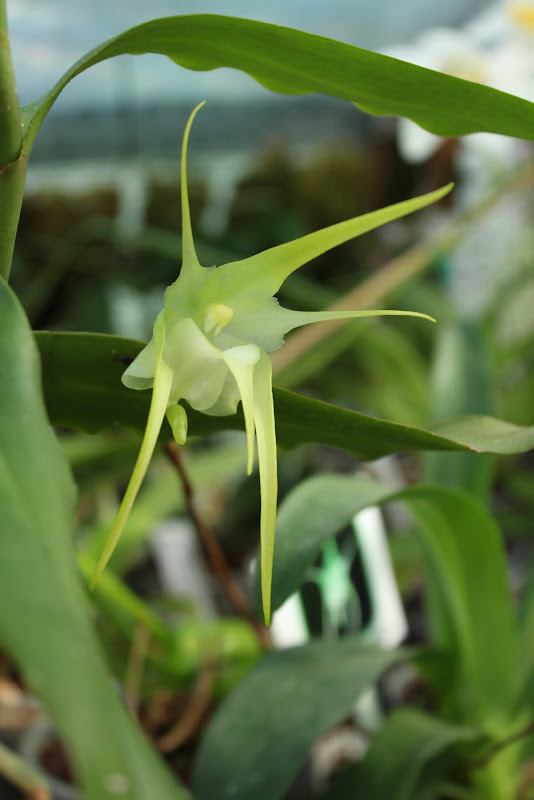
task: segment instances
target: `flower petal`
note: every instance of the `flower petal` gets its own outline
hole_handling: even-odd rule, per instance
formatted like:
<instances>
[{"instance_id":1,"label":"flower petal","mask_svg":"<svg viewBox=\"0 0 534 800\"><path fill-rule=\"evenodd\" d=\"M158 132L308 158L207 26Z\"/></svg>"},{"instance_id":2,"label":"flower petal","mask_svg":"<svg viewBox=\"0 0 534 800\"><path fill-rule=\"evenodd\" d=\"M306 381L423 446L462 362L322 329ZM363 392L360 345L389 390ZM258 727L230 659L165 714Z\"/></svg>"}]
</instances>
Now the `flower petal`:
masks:
<instances>
[{"instance_id":1,"label":"flower petal","mask_svg":"<svg viewBox=\"0 0 534 800\"><path fill-rule=\"evenodd\" d=\"M272 391L272 372L270 358L262 351L254 372L254 417L258 450L261 502L260 533L261 545L261 568L262 600L265 624L269 626L271 615L271 589L274 549L277 496L277 459L274 409Z\"/></svg>"},{"instance_id":2,"label":"flower petal","mask_svg":"<svg viewBox=\"0 0 534 800\"><path fill-rule=\"evenodd\" d=\"M235 379L240 393L245 423L247 439L247 473L251 474L253 468L254 452L254 435L255 431L254 412L254 398L253 383L255 366L260 358L261 352L255 344L249 344L228 349L222 352L222 356L227 364Z\"/></svg>"},{"instance_id":3,"label":"flower petal","mask_svg":"<svg viewBox=\"0 0 534 800\"><path fill-rule=\"evenodd\" d=\"M156 348L154 339L151 340L140 352L131 364L126 369L121 378L123 384L128 388L138 390L142 390L152 388L153 384L157 358ZM161 311L158 317L164 317Z\"/></svg>"},{"instance_id":4,"label":"flower petal","mask_svg":"<svg viewBox=\"0 0 534 800\"><path fill-rule=\"evenodd\" d=\"M163 351L165 340L165 334L163 317L160 313L156 319L153 336L154 346L157 353L152 398L146 427L138 457L127 488L121 503L110 533L96 567L90 583L90 589L94 587L99 576L109 561L123 530L147 470L154 451L166 411L173 380L173 370L163 361Z\"/></svg>"},{"instance_id":5,"label":"flower petal","mask_svg":"<svg viewBox=\"0 0 534 800\"><path fill-rule=\"evenodd\" d=\"M276 321L279 331L284 330L284 334L297 327L313 323L338 319L349 319L365 317L388 316L406 316L422 318L432 322L437 322L434 318L424 313L399 310L367 310L311 311L296 311L280 307L280 311L284 312Z\"/></svg>"},{"instance_id":6,"label":"flower petal","mask_svg":"<svg viewBox=\"0 0 534 800\"><path fill-rule=\"evenodd\" d=\"M229 369L220 395L215 403L207 409L205 409L203 413L210 416L228 416L236 413L241 397L236 381Z\"/></svg>"},{"instance_id":7,"label":"flower petal","mask_svg":"<svg viewBox=\"0 0 534 800\"><path fill-rule=\"evenodd\" d=\"M197 256L194 244L191 225L187 180L187 151L189 135L194 118L205 102L201 102L195 107L188 120L185 130L182 145L181 168L181 194L182 216L182 256L183 260L182 267L182 271L190 272L192 278L196 270L201 269Z\"/></svg>"},{"instance_id":8,"label":"flower petal","mask_svg":"<svg viewBox=\"0 0 534 800\"><path fill-rule=\"evenodd\" d=\"M284 343L284 337L290 330L307 324L335 319L345 319L376 316L416 316L435 322L433 318L423 313L392 310L347 310L308 312L291 310L280 306L276 298L271 298L270 302L260 309L252 313L236 315L228 327L230 334L253 342L266 351L271 352L281 347Z\"/></svg>"},{"instance_id":9,"label":"flower petal","mask_svg":"<svg viewBox=\"0 0 534 800\"><path fill-rule=\"evenodd\" d=\"M452 183L434 192L389 206L385 208L333 225L290 242L277 246L242 261L225 264L218 269L221 281L220 300L240 312L251 312L266 303L268 298L274 295L288 276L301 266L334 247L384 224L420 209L440 199L452 189Z\"/></svg>"},{"instance_id":10,"label":"flower petal","mask_svg":"<svg viewBox=\"0 0 534 800\"><path fill-rule=\"evenodd\" d=\"M179 308L190 302L194 305L196 298L204 283L208 272L211 272L200 265L196 252L192 232L187 181L187 151L189 135L194 118L204 103L204 101L196 106L189 118L185 129L182 146L181 165L181 195L182 217L182 264L180 274L177 280L167 288L165 295L165 305L171 305Z\"/></svg>"},{"instance_id":11,"label":"flower petal","mask_svg":"<svg viewBox=\"0 0 534 800\"><path fill-rule=\"evenodd\" d=\"M173 365L173 383L169 401L174 402L184 399L196 410L204 411L216 402L222 391L228 369L218 349L212 345L191 318L185 318L175 324L167 335L164 350L164 361Z\"/></svg>"}]
</instances>

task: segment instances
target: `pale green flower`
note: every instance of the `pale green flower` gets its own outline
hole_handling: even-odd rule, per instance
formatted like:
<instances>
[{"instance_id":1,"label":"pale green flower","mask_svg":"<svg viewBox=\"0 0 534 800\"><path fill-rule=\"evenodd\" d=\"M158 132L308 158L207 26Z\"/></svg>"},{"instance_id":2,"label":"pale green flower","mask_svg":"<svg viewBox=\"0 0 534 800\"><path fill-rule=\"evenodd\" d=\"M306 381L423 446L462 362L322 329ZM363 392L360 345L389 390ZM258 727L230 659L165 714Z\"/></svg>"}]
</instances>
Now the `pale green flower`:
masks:
<instances>
[{"instance_id":1,"label":"pale green flower","mask_svg":"<svg viewBox=\"0 0 534 800\"><path fill-rule=\"evenodd\" d=\"M152 398L146 430L134 471L92 581L93 585L108 561L123 529L151 459L163 421L166 415L177 443L184 444L187 433L187 416L179 401L185 400L192 408L209 415L224 416L234 414L240 401L243 409L247 440L247 471L252 472L255 440L257 444L261 494L261 516L260 523L262 596L266 624L270 619L270 594L277 498L277 467L275 425L269 353L283 345L285 333L299 326L328 319L411 313L398 311L299 312L282 308L274 296L285 279L300 266L333 247L389 221L416 210L442 197L451 187L337 224L244 260L206 269L199 264L192 237L186 178L186 152L191 123L201 104L193 112L185 129L182 152L181 176L183 258L179 277L165 292L164 307L155 320L152 339L126 370L121 380L131 389L152 389ZM414 312L412 316L431 318Z\"/></svg>"}]
</instances>

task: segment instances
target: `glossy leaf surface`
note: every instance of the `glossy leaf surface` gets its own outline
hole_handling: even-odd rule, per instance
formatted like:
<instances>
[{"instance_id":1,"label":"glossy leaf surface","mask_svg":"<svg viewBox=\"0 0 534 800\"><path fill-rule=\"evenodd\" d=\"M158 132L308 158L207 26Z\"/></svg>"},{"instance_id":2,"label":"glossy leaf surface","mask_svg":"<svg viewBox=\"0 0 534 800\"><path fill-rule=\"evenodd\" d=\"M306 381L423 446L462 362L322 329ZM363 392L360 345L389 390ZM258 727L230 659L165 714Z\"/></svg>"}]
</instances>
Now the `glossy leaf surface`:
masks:
<instances>
[{"instance_id":1,"label":"glossy leaf surface","mask_svg":"<svg viewBox=\"0 0 534 800\"><path fill-rule=\"evenodd\" d=\"M132 28L90 51L68 70L49 93L23 109L26 143L28 148L52 104L70 80L91 66L111 57L123 54L161 53L189 69L201 71L229 67L245 72L270 90L289 95L320 93L352 101L369 114L406 116L427 129L441 136L457 136L479 131L486 131L534 140L534 105L524 100L484 86L452 77L326 38L287 28L250 20L216 15L192 15L157 19Z\"/></svg>"},{"instance_id":2,"label":"glossy leaf surface","mask_svg":"<svg viewBox=\"0 0 534 800\"><path fill-rule=\"evenodd\" d=\"M356 638L334 641L317 641L302 647L270 653L240 684L217 711L203 738L194 769L193 790L197 800L275 800L282 797L307 756L311 745L317 736L343 718L359 695L376 680L397 655L364 646Z\"/></svg>"},{"instance_id":3,"label":"glossy leaf surface","mask_svg":"<svg viewBox=\"0 0 534 800\"><path fill-rule=\"evenodd\" d=\"M344 449L362 460L369 460L400 451L435 450L471 450L501 454L524 452L534 447L534 427L523 427L489 417L464 417L442 423L432 431L389 422L274 388L274 396L278 444L284 447L292 447L305 442L314 442ZM78 334L39 332L36 336L43 363L43 378L45 399L49 415L54 425L70 427L92 433L121 426L129 427L142 432L145 428L150 402L150 392L131 392L122 385L120 379L125 368L144 346L140 342L98 334ZM244 429L241 413L225 417L211 417L188 409L190 435L204 435L225 429ZM165 422L161 434L166 439L172 439L170 428Z\"/></svg>"}]
</instances>

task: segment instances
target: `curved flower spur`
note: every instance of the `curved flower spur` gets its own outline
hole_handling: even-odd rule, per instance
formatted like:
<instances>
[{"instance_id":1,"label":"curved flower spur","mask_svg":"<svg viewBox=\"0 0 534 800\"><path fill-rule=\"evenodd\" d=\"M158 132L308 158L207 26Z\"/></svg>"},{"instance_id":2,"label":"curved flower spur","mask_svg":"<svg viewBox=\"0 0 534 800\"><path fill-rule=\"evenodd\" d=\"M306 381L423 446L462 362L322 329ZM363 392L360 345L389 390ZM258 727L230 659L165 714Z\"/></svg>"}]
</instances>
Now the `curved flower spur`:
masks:
<instances>
[{"instance_id":1,"label":"curved flower spur","mask_svg":"<svg viewBox=\"0 0 534 800\"><path fill-rule=\"evenodd\" d=\"M282 308L274 296L286 278L302 265L339 244L434 202L449 192L452 184L432 193L336 224L246 259L211 268L202 267L197 258L192 235L186 177L186 155L190 129L201 102L191 114L184 133L181 166L183 260L179 278L165 290L164 308L155 319L152 339L123 374L122 381L127 387L138 390L152 388L152 399L143 441L130 481L91 582L92 588L111 556L127 520L152 456L165 415L178 444L184 444L187 434L187 415L179 401L185 400L192 408L210 415L223 416L234 414L241 400L247 437L247 472L252 472L254 457L254 439L257 443L261 496L260 526L262 598L265 623L270 623L270 601L277 500L277 463L275 425L269 353L283 346L285 334L296 327L323 320L381 315L409 315L433 319L421 313L386 310L303 312Z\"/></svg>"}]
</instances>

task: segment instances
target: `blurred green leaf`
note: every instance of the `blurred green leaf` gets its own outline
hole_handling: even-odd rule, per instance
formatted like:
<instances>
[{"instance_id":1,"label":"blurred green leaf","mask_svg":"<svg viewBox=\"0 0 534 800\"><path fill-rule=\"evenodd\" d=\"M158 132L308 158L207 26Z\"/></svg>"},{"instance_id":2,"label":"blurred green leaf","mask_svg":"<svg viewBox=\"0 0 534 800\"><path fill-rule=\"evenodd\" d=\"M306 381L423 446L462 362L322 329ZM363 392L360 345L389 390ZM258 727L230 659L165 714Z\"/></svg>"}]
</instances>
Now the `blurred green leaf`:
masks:
<instances>
[{"instance_id":1,"label":"blurred green leaf","mask_svg":"<svg viewBox=\"0 0 534 800\"><path fill-rule=\"evenodd\" d=\"M279 507L273 573L272 596L273 610L300 586L318 554L322 542L345 526L356 512L367 506L403 499L416 518L430 576L430 602L428 611L432 645L445 656L454 655L454 670L447 677L444 694L448 687L457 692L454 709L457 719L469 719L471 724L482 724L492 731L501 731L510 723L518 690L518 637L507 580L506 560L499 529L482 505L466 493L446 488L421 486L394 493L371 481L347 475L320 475L303 482L285 498Z\"/></svg>"},{"instance_id":2,"label":"blurred green leaf","mask_svg":"<svg viewBox=\"0 0 534 800\"><path fill-rule=\"evenodd\" d=\"M88 615L86 598L79 578L72 545L76 492L66 461L47 421L41 394L38 353L23 311L10 289L0 281L0 507L2 511L2 534L0 548L0 607L10 612L0 615L0 636L2 644L20 665L29 684L50 711L69 754L87 800L112 800L119 784L122 797L133 800L155 796L177 800L189 796L158 759L128 715L108 674Z\"/></svg>"},{"instance_id":3,"label":"blurred green leaf","mask_svg":"<svg viewBox=\"0 0 534 800\"><path fill-rule=\"evenodd\" d=\"M186 512L186 507L182 486L174 466L162 460L160 464L153 464L149 475L138 497L110 563L111 568L118 573L125 573L139 559L139 555L145 552L144 546L159 521ZM193 452L185 447L182 451L189 477L197 491L207 486L215 487L219 483L232 480L235 475L244 473L246 465L246 449L244 443L239 441L229 441L203 451ZM117 509L111 507L109 518L101 521L91 529L90 534L84 542L84 552L97 561L108 536ZM133 458L127 467L131 471Z\"/></svg>"},{"instance_id":4,"label":"blurred green leaf","mask_svg":"<svg viewBox=\"0 0 534 800\"><path fill-rule=\"evenodd\" d=\"M419 524L423 546L441 595L441 602L428 608L429 620L436 648L454 653L458 673L459 703L462 718L482 722L487 730L501 736L513 720L518 687L519 642L508 580L506 556L500 531L491 516L479 502L466 493L450 489L415 487L402 494Z\"/></svg>"},{"instance_id":5,"label":"blurred green leaf","mask_svg":"<svg viewBox=\"0 0 534 800\"><path fill-rule=\"evenodd\" d=\"M441 327L438 333L432 380L432 422L449 419L464 414L489 414L494 410L492 378L487 353L478 331L473 325L460 321ZM424 478L425 482L461 488L471 492L484 501L488 500L496 463L495 458L472 453L428 453L425 458Z\"/></svg>"},{"instance_id":6,"label":"blurred green leaf","mask_svg":"<svg viewBox=\"0 0 534 800\"><path fill-rule=\"evenodd\" d=\"M334 641L318 641L299 648L270 653L243 681L220 707L208 727L201 743L194 768L193 789L198 800L275 800L282 797L307 756L311 745L317 736L345 717L358 696L379 677L398 655L367 647L354 638Z\"/></svg>"},{"instance_id":7,"label":"blurred green leaf","mask_svg":"<svg viewBox=\"0 0 534 800\"><path fill-rule=\"evenodd\" d=\"M437 790L443 783L454 764L450 751L456 746L474 743L481 736L469 728L452 725L415 709L406 709L395 710L387 719L383 727L372 741L368 752L362 761L349 768L336 779L322 800L352 800L360 796L368 800L384 800L389 797L398 800L422 800L422 796L435 798L439 796Z\"/></svg>"},{"instance_id":8,"label":"blurred green leaf","mask_svg":"<svg viewBox=\"0 0 534 800\"><path fill-rule=\"evenodd\" d=\"M452 77L339 42L299 31L255 21L215 15L191 15L153 20L133 28L93 49L68 70L49 93L22 109L27 150L52 104L71 79L91 66L111 57L124 54L160 53L189 69L201 71L229 67L244 71L270 90L285 94L321 93L352 101L369 114L406 116L434 133L444 136L458 136L482 130L534 140L534 105L520 98L505 94L491 88Z\"/></svg>"},{"instance_id":9,"label":"blurred green leaf","mask_svg":"<svg viewBox=\"0 0 534 800\"><path fill-rule=\"evenodd\" d=\"M379 504L391 495L391 491L370 480L344 475L324 474L303 481L286 496L278 508L272 589L272 610L276 610L293 592L297 591L305 578L306 572L316 559L323 541L340 531L358 511L370 505ZM259 585L255 596L259 597Z\"/></svg>"},{"instance_id":10,"label":"blurred green leaf","mask_svg":"<svg viewBox=\"0 0 534 800\"><path fill-rule=\"evenodd\" d=\"M531 566L528 582L521 602L519 619L521 651L520 664L521 673L522 677L521 682L521 703L531 707L534 700L534 574Z\"/></svg>"},{"instance_id":11,"label":"blurred green leaf","mask_svg":"<svg viewBox=\"0 0 534 800\"><path fill-rule=\"evenodd\" d=\"M176 691L190 687L208 663L215 669L212 691L215 696L228 692L261 658L262 651L256 631L244 619L225 616L210 621L201 617L190 619L183 614L175 616L179 623L167 621L165 625L152 607L132 591L121 579L108 570L102 576L91 595L91 600L107 626L111 625L120 636L122 642L132 642L140 625L150 634L151 642L146 654L147 665L157 671L159 679ZM78 560L87 580L92 576L96 563L95 559L82 555Z\"/></svg>"},{"instance_id":12,"label":"blurred green leaf","mask_svg":"<svg viewBox=\"0 0 534 800\"><path fill-rule=\"evenodd\" d=\"M431 431L390 422L339 408L286 391L274 389L278 443L282 446L292 447L307 441L341 448L366 461L399 451L436 450L471 450L504 454L524 452L534 447L534 427L522 427L489 417L464 417L441 423ZM127 363L137 355L143 345L136 341L98 334L78 334L39 332L36 336L43 365L43 386L48 413L54 425L70 427L92 433L105 429L125 426L144 431L150 400L150 392L135 392L125 388L120 380ZM212 417L188 409L190 435L204 435L225 429L243 429L242 413L225 417ZM168 440L173 438L168 425L164 422L162 438Z\"/></svg>"},{"instance_id":13,"label":"blurred green leaf","mask_svg":"<svg viewBox=\"0 0 534 800\"><path fill-rule=\"evenodd\" d=\"M393 421L416 426L427 419L428 399L428 379L426 366L417 348L401 326L392 326L377 320L373 325L365 326L362 337L353 353L354 360L363 372L363 377L353 390L358 398L360 407L371 408L381 415Z\"/></svg>"}]
</instances>

